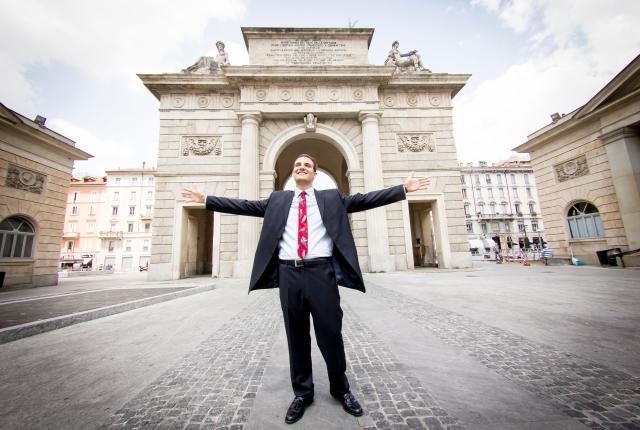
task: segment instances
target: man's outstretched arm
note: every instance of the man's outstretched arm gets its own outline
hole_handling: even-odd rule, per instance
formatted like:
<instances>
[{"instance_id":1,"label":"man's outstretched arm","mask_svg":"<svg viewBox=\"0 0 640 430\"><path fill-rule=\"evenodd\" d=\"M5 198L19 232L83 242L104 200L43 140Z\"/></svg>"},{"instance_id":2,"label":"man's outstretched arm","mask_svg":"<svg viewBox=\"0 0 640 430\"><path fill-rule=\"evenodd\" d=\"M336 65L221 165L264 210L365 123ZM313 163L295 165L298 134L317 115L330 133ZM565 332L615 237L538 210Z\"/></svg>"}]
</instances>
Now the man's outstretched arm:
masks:
<instances>
[{"instance_id":1,"label":"man's outstretched arm","mask_svg":"<svg viewBox=\"0 0 640 430\"><path fill-rule=\"evenodd\" d=\"M357 212L371 209L398 201L402 200L406 197L406 193L423 189L428 187L430 183L430 177L418 178L413 178L413 171L406 180L404 186L391 187L386 189L374 191L364 194L359 193L344 197L344 202L348 213Z\"/></svg>"},{"instance_id":2,"label":"man's outstretched arm","mask_svg":"<svg viewBox=\"0 0 640 430\"><path fill-rule=\"evenodd\" d=\"M263 217L267 206L268 200L251 200L237 199L214 196L207 196L203 193L186 188L182 192L182 197L191 202L204 203L208 210L231 214L259 217Z\"/></svg>"}]
</instances>

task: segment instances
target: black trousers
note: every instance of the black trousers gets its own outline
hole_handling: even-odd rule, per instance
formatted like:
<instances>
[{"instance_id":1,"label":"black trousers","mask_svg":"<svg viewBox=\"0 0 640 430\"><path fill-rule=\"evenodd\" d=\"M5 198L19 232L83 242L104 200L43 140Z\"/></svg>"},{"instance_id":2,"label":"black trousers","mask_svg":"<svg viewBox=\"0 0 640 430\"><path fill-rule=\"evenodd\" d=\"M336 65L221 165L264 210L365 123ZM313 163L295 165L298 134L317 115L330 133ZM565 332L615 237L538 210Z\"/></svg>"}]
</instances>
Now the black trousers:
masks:
<instances>
[{"instance_id":1,"label":"black trousers","mask_svg":"<svg viewBox=\"0 0 640 430\"><path fill-rule=\"evenodd\" d=\"M330 261L326 260L315 265L300 267L279 264L279 290L289 350L291 380L294 394L309 399L314 397L311 354L310 321L309 316L312 316L318 346L326 363L329 378L331 395L338 398L349 391L349 384L345 374L346 364L343 339L341 334L343 313L340 304L340 298L333 268Z\"/></svg>"}]
</instances>

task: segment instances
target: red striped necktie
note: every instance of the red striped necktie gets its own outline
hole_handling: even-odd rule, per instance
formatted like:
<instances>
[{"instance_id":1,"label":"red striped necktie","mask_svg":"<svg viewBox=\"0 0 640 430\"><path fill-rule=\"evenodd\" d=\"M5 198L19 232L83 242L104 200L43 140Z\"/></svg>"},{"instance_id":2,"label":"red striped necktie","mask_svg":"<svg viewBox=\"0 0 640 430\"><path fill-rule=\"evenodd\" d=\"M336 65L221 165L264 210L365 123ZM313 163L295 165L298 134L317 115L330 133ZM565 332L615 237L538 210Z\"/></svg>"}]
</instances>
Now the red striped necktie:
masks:
<instances>
[{"instance_id":1,"label":"red striped necktie","mask_svg":"<svg viewBox=\"0 0 640 430\"><path fill-rule=\"evenodd\" d=\"M307 215L306 194L305 190L300 193L299 207L298 205L298 248L297 252L300 259L304 259L308 252L308 230Z\"/></svg>"}]
</instances>

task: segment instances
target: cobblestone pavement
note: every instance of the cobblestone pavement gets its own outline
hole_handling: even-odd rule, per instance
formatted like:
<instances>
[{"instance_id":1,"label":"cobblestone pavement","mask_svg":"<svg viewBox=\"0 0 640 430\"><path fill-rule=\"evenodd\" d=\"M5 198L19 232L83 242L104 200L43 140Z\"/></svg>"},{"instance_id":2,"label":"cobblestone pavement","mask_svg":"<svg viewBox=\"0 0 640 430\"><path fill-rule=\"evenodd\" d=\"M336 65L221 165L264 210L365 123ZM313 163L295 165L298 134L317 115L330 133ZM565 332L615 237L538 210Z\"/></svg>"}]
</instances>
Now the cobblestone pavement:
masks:
<instances>
[{"instance_id":1,"label":"cobblestone pavement","mask_svg":"<svg viewBox=\"0 0 640 430\"><path fill-rule=\"evenodd\" d=\"M276 294L263 294L256 296L250 304L182 359L179 365L169 370L115 413L112 422L102 425L99 429L167 429L206 430L210 429L241 430L245 427L256 394L260 388L264 370L270 359L270 352L282 318Z\"/></svg>"},{"instance_id":2,"label":"cobblestone pavement","mask_svg":"<svg viewBox=\"0 0 640 430\"><path fill-rule=\"evenodd\" d=\"M366 415L358 421L365 430L380 429L384 430L399 429L460 430L464 429L458 420L448 414L438 404L428 391L391 352L367 326L360 321L352 308L343 304L344 314L343 330L348 366L348 375L353 387L354 394L361 402Z\"/></svg>"},{"instance_id":3,"label":"cobblestone pavement","mask_svg":"<svg viewBox=\"0 0 640 430\"><path fill-rule=\"evenodd\" d=\"M420 326L431 331L444 341L460 349L481 362L485 366L537 395L547 399L566 414L593 429L629 430L640 429L640 378L540 343L536 343L516 334L494 327L381 286L374 286L367 291L371 296L384 301L389 307Z\"/></svg>"}]
</instances>

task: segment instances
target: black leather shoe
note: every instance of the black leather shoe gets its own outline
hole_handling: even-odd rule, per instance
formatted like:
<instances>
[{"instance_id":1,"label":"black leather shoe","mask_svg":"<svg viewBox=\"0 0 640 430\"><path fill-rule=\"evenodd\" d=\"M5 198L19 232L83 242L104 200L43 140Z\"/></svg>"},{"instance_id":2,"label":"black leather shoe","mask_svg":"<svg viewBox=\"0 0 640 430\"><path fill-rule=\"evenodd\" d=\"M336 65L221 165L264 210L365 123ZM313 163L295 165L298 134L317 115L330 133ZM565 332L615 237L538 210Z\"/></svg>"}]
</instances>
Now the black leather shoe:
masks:
<instances>
[{"instance_id":1,"label":"black leather shoe","mask_svg":"<svg viewBox=\"0 0 640 430\"><path fill-rule=\"evenodd\" d=\"M340 400L345 411L350 414L358 417L363 415L363 411L359 403L356 399L351 392L346 392Z\"/></svg>"},{"instance_id":2,"label":"black leather shoe","mask_svg":"<svg viewBox=\"0 0 640 430\"><path fill-rule=\"evenodd\" d=\"M306 399L302 397L295 397L288 409L286 414L285 421L288 424L292 424L298 421L303 416L305 407L306 407L313 403L313 399Z\"/></svg>"}]
</instances>

